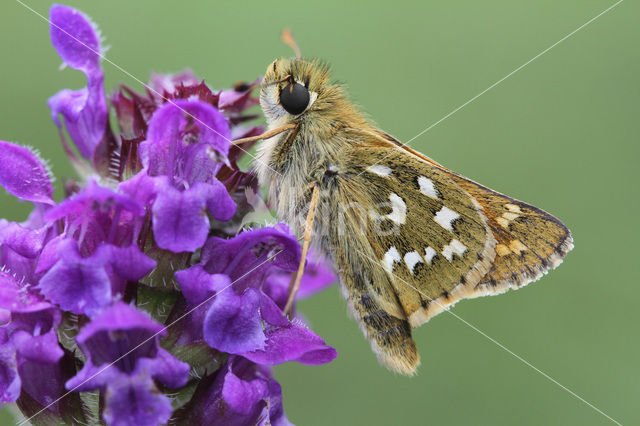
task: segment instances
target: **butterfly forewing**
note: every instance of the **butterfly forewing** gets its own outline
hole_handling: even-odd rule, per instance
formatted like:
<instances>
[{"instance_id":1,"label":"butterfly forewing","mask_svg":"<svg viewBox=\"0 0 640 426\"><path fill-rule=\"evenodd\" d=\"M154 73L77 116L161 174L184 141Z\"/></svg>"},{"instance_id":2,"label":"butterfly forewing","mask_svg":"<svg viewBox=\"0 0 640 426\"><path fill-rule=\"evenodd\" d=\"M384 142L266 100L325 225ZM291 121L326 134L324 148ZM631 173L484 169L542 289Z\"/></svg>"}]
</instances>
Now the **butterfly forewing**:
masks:
<instances>
[{"instance_id":1,"label":"butterfly forewing","mask_svg":"<svg viewBox=\"0 0 640 426\"><path fill-rule=\"evenodd\" d=\"M545 273L559 265L564 257L574 247L570 230L557 218L538 208L507 196L477 183L448 169L422 154L412 149L386 133L376 129L374 134L379 143L383 141L389 142L405 155L419 160L430 165L443 173L474 198L481 208L491 232L496 240L494 261L486 275L472 288L466 287L464 298L470 298L501 293L511 288L518 288L541 277ZM427 313L425 321L437 313L433 310Z\"/></svg>"},{"instance_id":2,"label":"butterfly forewing","mask_svg":"<svg viewBox=\"0 0 640 426\"><path fill-rule=\"evenodd\" d=\"M349 181L350 194L346 194L349 198L369 207L366 237L379 264L374 266L385 270L406 316L414 327L424 322L424 313L429 310L441 310L474 287L489 270L495 253L495 241L479 204L453 180L433 165L400 151L383 146L365 144L352 147L359 155L346 155L347 161L354 161L346 167L356 173L343 177Z\"/></svg>"}]
</instances>

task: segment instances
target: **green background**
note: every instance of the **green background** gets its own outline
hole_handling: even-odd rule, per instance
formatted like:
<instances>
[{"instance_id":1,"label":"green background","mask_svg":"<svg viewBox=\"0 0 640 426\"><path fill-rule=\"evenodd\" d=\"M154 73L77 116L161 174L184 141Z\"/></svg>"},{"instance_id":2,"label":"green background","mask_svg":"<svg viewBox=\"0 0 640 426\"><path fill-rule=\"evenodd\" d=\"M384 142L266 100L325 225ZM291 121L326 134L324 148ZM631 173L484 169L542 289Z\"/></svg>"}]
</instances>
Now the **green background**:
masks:
<instances>
[{"instance_id":1,"label":"green background","mask_svg":"<svg viewBox=\"0 0 640 426\"><path fill-rule=\"evenodd\" d=\"M639 424L640 354L638 309L640 214L638 182L639 6L627 0L412 142L412 146L454 170L495 189L545 209L562 219L573 230L576 246L559 269L525 289L500 296L461 302L453 312L623 424ZM351 2L326 0L320 3L234 2L69 1L89 14L99 25L110 49L107 57L144 82L152 71L171 72L190 66L213 87L227 87L236 81L256 79L275 57L292 55L279 40L280 29L290 26L305 56L325 58L332 64L334 78L347 83L354 100L387 131L405 142L614 3L606 0L468 1L391 2L385 1ZM300 304L315 331L340 352L336 361L316 367L292 364L276 367L276 375L284 389L284 406L290 420L300 425L475 424L608 424L612 422L450 314L443 313L414 333L424 364L416 378L399 377L380 367L354 321L347 316L345 303L335 287ZM79 88L85 83L82 74L73 70L58 71L59 59L49 42L47 23L13 0L3 0L0 6L0 139L35 145L50 162L57 177L73 176L44 102L61 87ZM29 209L2 193L0 216L21 220ZM104 64L108 92L121 82L140 89L140 85L108 63ZM49 2L28 0L30 7L47 16ZM6 409L0 422L10 422Z\"/></svg>"}]
</instances>

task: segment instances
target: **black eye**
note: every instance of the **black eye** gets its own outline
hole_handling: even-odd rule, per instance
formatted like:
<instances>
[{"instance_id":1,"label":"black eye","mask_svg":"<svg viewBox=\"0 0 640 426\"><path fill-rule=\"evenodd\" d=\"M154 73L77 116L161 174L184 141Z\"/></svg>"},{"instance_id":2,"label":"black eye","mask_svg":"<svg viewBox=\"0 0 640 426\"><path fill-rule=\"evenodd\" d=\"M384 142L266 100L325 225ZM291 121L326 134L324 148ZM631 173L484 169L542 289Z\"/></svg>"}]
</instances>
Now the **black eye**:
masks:
<instances>
[{"instance_id":1,"label":"black eye","mask_svg":"<svg viewBox=\"0 0 640 426\"><path fill-rule=\"evenodd\" d=\"M309 93L306 87L298 83L289 84L282 88L280 95L280 103L287 112L293 115L297 115L303 112L307 107L309 103L310 97Z\"/></svg>"}]
</instances>

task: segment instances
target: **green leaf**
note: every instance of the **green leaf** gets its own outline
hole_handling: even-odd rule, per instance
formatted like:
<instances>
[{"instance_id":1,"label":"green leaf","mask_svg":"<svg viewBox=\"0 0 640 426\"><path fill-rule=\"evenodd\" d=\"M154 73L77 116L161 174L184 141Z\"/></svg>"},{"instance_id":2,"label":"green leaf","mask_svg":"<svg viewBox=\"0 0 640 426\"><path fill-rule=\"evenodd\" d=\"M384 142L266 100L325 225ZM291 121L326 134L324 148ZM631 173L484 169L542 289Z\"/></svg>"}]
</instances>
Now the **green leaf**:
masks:
<instances>
[{"instance_id":1,"label":"green leaf","mask_svg":"<svg viewBox=\"0 0 640 426\"><path fill-rule=\"evenodd\" d=\"M80 330L80 323L78 315L70 312L63 312L63 315L61 323L56 331L58 336L58 339L63 348L72 353L82 354L80 350L79 350L75 339ZM83 362L84 358L82 358Z\"/></svg>"},{"instance_id":2,"label":"green leaf","mask_svg":"<svg viewBox=\"0 0 640 426\"><path fill-rule=\"evenodd\" d=\"M204 342L199 342L186 345L175 346L169 347L165 347L170 353L180 360L187 363L191 366L191 375L198 378L218 370L225 361L227 354L219 352L209 346Z\"/></svg>"},{"instance_id":3,"label":"green leaf","mask_svg":"<svg viewBox=\"0 0 640 426\"><path fill-rule=\"evenodd\" d=\"M137 307L142 310L148 313L157 321L164 324L172 310L178 298L179 294L177 291L168 289L163 289L156 287L150 287L146 285L140 284L137 287Z\"/></svg>"},{"instance_id":4,"label":"green leaf","mask_svg":"<svg viewBox=\"0 0 640 426\"><path fill-rule=\"evenodd\" d=\"M157 262L157 266L139 282L151 287L169 289L177 289L174 275L175 271L187 268L191 253L174 253L170 251L161 249L156 247L145 251L145 254Z\"/></svg>"}]
</instances>

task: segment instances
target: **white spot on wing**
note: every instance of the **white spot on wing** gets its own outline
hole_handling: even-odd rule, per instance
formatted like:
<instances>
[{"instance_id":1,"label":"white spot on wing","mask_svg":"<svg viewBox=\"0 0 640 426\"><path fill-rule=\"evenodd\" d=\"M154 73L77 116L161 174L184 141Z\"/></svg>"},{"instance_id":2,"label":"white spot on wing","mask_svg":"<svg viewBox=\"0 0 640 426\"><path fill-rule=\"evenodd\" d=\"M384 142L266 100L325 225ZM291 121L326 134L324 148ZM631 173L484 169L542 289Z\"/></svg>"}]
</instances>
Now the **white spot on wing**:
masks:
<instances>
[{"instance_id":1,"label":"white spot on wing","mask_svg":"<svg viewBox=\"0 0 640 426\"><path fill-rule=\"evenodd\" d=\"M406 253L404 257L404 260L411 274L414 274L414 269L417 263L421 262L425 262L422 259L422 258L418 252L416 251L413 251Z\"/></svg>"},{"instance_id":2,"label":"white spot on wing","mask_svg":"<svg viewBox=\"0 0 640 426\"><path fill-rule=\"evenodd\" d=\"M404 224L406 219L406 205L402 198L393 192L390 196L390 200L392 205L392 211L387 217L394 222L399 225Z\"/></svg>"},{"instance_id":3,"label":"white spot on wing","mask_svg":"<svg viewBox=\"0 0 640 426\"><path fill-rule=\"evenodd\" d=\"M431 247L427 247L425 250L425 258L426 262L430 264L433 258L436 256L437 252Z\"/></svg>"},{"instance_id":4,"label":"white spot on wing","mask_svg":"<svg viewBox=\"0 0 640 426\"><path fill-rule=\"evenodd\" d=\"M386 270L389 275L392 275L394 264L401 261L400 255L395 246L392 246L385 254L382 261L384 269Z\"/></svg>"},{"instance_id":5,"label":"white spot on wing","mask_svg":"<svg viewBox=\"0 0 640 426\"><path fill-rule=\"evenodd\" d=\"M389 167L382 165L377 164L379 165L374 165L367 168L366 170L371 173L375 174L382 177L387 177L391 175L392 171Z\"/></svg>"},{"instance_id":6,"label":"white spot on wing","mask_svg":"<svg viewBox=\"0 0 640 426\"><path fill-rule=\"evenodd\" d=\"M418 183L420 187L420 191L424 194L432 198L438 198L439 194L435 188L434 184L431 180L424 176L420 176L418 179Z\"/></svg>"},{"instance_id":7,"label":"white spot on wing","mask_svg":"<svg viewBox=\"0 0 640 426\"><path fill-rule=\"evenodd\" d=\"M445 206L443 206L441 210L435 214L434 220L444 228L450 231L453 231L452 223L461 216L454 211Z\"/></svg>"},{"instance_id":8,"label":"white spot on wing","mask_svg":"<svg viewBox=\"0 0 640 426\"><path fill-rule=\"evenodd\" d=\"M504 205L507 210L514 213L522 213L522 212L519 206L514 204L508 203Z\"/></svg>"},{"instance_id":9,"label":"white spot on wing","mask_svg":"<svg viewBox=\"0 0 640 426\"><path fill-rule=\"evenodd\" d=\"M451 262L454 254L461 256L467 251L467 247L456 239L452 239L450 243L443 248L442 253L445 258L450 262Z\"/></svg>"}]
</instances>

